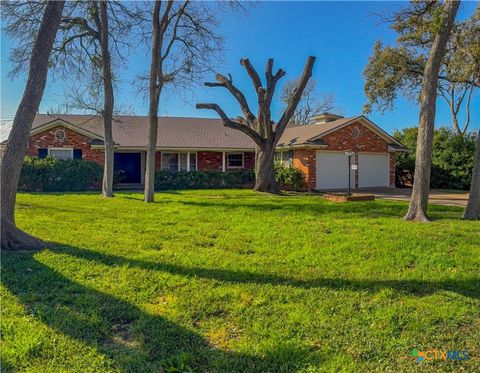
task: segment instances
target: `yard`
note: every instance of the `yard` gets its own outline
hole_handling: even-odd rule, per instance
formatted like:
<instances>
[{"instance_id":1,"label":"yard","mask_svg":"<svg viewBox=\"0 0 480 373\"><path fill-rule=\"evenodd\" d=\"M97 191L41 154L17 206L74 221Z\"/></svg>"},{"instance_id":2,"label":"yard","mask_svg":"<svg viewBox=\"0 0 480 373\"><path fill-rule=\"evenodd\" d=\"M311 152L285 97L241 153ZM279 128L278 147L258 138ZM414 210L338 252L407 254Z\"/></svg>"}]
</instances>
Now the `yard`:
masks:
<instances>
[{"instance_id":1,"label":"yard","mask_svg":"<svg viewBox=\"0 0 480 373\"><path fill-rule=\"evenodd\" d=\"M339 204L324 201L318 196L269 196L241 190L200 190L158 193L155 204L143 204L141 194L120 193L112 200L103 199L96 194L22 194L18 195L17 224L26 231L58 245L38 253L2 253L2 366L4 370L39 372L56 371L94 372L107 371L138 372L179 371L220 372L417 371L419 367L409 355L412 349L465 350L471 355L468 361L436 361L423 363L425 371L452 370L480 371L480 222L459 221L462 209L453 207L431 206L432 224L405 223L400 219L406 211L407 203L386 201Z\"/></svg>"}]
</instances>

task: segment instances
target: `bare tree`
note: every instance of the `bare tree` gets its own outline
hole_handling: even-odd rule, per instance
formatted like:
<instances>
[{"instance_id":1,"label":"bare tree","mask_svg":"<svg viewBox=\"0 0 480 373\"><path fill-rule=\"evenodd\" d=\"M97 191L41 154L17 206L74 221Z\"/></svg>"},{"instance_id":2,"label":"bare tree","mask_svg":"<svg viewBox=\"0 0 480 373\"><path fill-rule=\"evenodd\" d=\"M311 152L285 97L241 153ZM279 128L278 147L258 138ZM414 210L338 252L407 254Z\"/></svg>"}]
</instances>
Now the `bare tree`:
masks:
<instances>
[{"instance_id":1,"label":"bare tree","mask_svg":"<svg viewBox=\"0 0 480 373\"><path fill-rule=\"evenodd\" d=\"M88 1L74 0L66 4L55 43L52 50L51 61L54 71L76 88L73 94L77 97L94 91L96 101L102 101L100 105L82 107L83 110L90 111L103 118L104 126L104 139L105 151L104 172L102 186L102 193L104 197L113 197L114 144L112 130L112 118L114 107L114 100L112 62L112 51L117 62L123 63L125 53L129 50L128 34L135 25L140 23L142 13L135 8L129 7L117 0ZM29 58L29 51L28 46L31 42L33 34L27 30L33 30L37 22L35 14L38 14L41 1L35 0L18 3L8 3L6 10L13 20L6 29L19 40L19 45L14 50L12 57L14 65L12 73L16 74L22 70L24 61ZM88 97L75 101L73 106L78 106L79 102L92 102ZM98 95L97 91L104 91Z\"/></svg>"},{"instance_id":2,"label":"bare tree","mask_svg":"<svg viewBox=\"0 0 480 373\"><path fill-rule=\"evenodd\" d=\"M103 74L104 102L103 112L104 132L105 155L104 164L104 171L102 183L102 195L105 197L113 197L114 158L114 144L112 126L112 119L114 107L114 101L113 82L111 66L111 62L109 44L109 31L107 5L107 0L92 3L95 10L94 19L99 35L101 49L102 67Z\"/></svg>"},{"instance_id":3,"label":"bare tree","mask_svg":"<svg viewBox=\"0 0 480 373\"><path fill-rule=\"evenodd\" d=\"M415 179L408 212L404 218L405 220L428 221L427 213L432 157L432 148L435 116L436 112L436 104L438 81L438 77L443 56L452 28L459 5L459 2L455 0L446 0L444 6L444 10L442 14L440 27L433 41L424 70L420 98L420 109L415 168Z\"/></svg>"},{"instance_id":4,"label":"bare tree","mask_svg":"<svg viewBox=\"0 0 480 373\"><path fill-rule=\"evenodd\" d=\"M472 179L470 188L469 199L464 213L463 218L469 220L476 220L480 219L480 128L476 135L476 149L474 166L472 174Z\"/></svg>"},{"instance_id":5,"label":"bare tree","mask_svg":"<svg viewBox=\"0 0 480 373\"><path fill-rule=\"evenodd\" d=\"M280 69L273 75L273 58L267 61L265 70L266 86L262 86L260 77L248 59L243 59L239 62L244 67L252 82L258 98L258 112L256 117L252 112L244 95L233 83L231 75L225 76L221 74L216 74L217 82L204 84L209 87L222 87L228 90L238 102L243 113L243 117L232 119L228 117L218 104L212 103L200 103L195 106L199 109L210 109L216 111L223 122L224 126L242 131L252 139L256 145L255 170L256 180L254 190L278 194L279 188L275 180L274 160L275 148L289 122L294 114L306 86L311 76L316 57L309 56L302 75L298 81L289 103L277 124L272 120L270 108L278 81L286 74L284 70Z\"/></svg>"},{"instance_id":6,"label":"bare tree","mask_svg":"<svg viewBox=\"0 0 480 373\"><path fill-rule=\"evenodd\" d=\"M149 128L145 180L144 202L154 202L155 157L158 127L158 111L162 92L167 85L179 88L189 86L196 83L205 72L210 71L214 58L222 49L222 40L213 30L218 23L212 8L201 2L192 2L187 0L178 2L170 1L154 1L151 28L151 59L149 79Z\"/></svg>"},{"instance_id":7,"label":"bare tree","mask_svg":"<svg viewBox=\"0 0 480 373\"><path fill-rule=\"evenodd\" d=\"M316 87L317 83L314 79L310 79L307 84L302 94L300 101L297 106L297 108L288 125L290 127L304 125L312 123L312 118L335 109L335 98L333 94L326 94L322 96L317 92ZM282 86L281 99L286 107L290 104L296 88L298 84L298 80L289 80Z\"/></svg>"},{"instance_id":8,"label":"bare tree","mask_svg":"<svg viewBox=\"0 0 480 373\"><path fill-rule=\"evenodd\" d=\"M8 140L7 146L1 162L1 248L6 250L35 249L43 247L44 243L15 227L14 217L17 188L21 169L27 148L31 127L42 98L47 78L50 55L59 25L64 5L64 1L47 1L44 6L43 15L31 51L28 76L24 93L16 113Z\"/></svg>"}]
</instances>

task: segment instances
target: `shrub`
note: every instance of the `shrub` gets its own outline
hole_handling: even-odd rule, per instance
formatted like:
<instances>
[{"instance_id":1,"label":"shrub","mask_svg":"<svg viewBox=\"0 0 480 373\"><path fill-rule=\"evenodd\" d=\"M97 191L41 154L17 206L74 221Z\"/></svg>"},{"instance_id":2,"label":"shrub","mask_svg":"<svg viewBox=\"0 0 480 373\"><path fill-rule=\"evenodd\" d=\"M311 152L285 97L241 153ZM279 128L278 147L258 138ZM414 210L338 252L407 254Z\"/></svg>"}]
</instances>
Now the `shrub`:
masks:
<instances>
[{"instance_id":1,"label":"shrub","mask_svg":"<svg viewBox=\"0 0 480 373\"><path fill-rule=\"evenodd\" d=\"M100 187L103 173L103 168L93 161L79 160L59 160L49 157L42 159L26 157L24 161L19 180L19 189L25 191L42 191L46 192L55 191L79 191L91 189L97 189Z\"/></svg>"},{"instance_id":2,"label":"shrub","mask_svg":"<svg viewBox=\"0 0 480 373\"><path fill-rule=\"evenodd\" d=\"M275 174L276 174L275 178L281 189L294 190L298 191L304 188L304 177L302 172L298 169L291 166L287 166L279 162L275 163Z\"/></svg>"},{"instance_id":3,"label":"shrub","mask_svg":"<svg viewBox=\"0 0 480 373\"><path fill-rule=\"evenodd\" d=\"M254 181L254 174L252 170L243 171L230 171L226 172L216 171L186 171L174 172L164 170L155 172L155 190L185 189L220 188L228 188L243 187L250 184Z\"/></svg>"},{"instance_id":4,"label":"shrub","mask_svg":"<svg viewBox=\"0 0 480 373\"><path fill-rule=\"evenodd\" d=\"M460 135L455 134L452 130L445 128L440 128L435 130L433 142L432 168L431 175L431 187L436 188L459 189L467 190L470 185L474 159L475 145L475 138L472 134ZM397 166L396 170L398 186L404 186L402 180L404 180L406 175L413 175L415 166L415 153L417 137L417 127L412 128L406 128L401 131L396 131L394 136L412 151L408 153L397 153Z\"/></svg>"}]
</instances>

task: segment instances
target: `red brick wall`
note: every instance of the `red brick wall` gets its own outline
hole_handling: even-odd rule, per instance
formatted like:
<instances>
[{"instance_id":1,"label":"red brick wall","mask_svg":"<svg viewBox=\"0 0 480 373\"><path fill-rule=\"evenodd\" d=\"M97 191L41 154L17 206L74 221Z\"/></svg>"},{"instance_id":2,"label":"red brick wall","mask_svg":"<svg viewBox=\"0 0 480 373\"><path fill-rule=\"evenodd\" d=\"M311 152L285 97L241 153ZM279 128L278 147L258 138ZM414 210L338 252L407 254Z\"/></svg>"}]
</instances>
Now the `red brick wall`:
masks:
<instances>
[{"instance_id":1,"label":"red brick wall","mask_svg":"<svg viewBox=\"0 0 480 373\"><path fill-rule=\"evenodd\" d=\"M30 137L26 155L33 156L38 156L38 149L43 148L59 148L64 147L78 149L82 149L82 159L95 161L101 165L104 163L104 151L97 149L91 149L90 143L91 138L78 133L60 125L46 130ZM65 132L65 140L60 140L56 139L55 132L62 128Z\"/></svg>"},{"instance_id":2,"label":"red brick wall","mask_svg":"<svg viewBox=\"0 0 480 373\"><path fill-rule=\"evenodd\" d=\"M160 170L161 168L161 152L159 151L158 150L155 154L155 170Z\"/></svg>"},{"instance_id":3,"label":"red brick wall","mask_svg":"<svg viewBox=\"0 0 480 373\"><path fill-rule=\"evenodd\" d=\"M390 166L389 181L391 187L395 187L396 171L396 153L390 153L390 159L389 157L390 162Z\"/></svg>"},{"instance_id":4,"label":"red brick wall","mask_svg":"<svg viewBox=\"0 0 480 373\"><path fill-rule=\"evenodd\" d=\"M311 190L315 189L316 185L316 150L312 149L295 149L293 152L293 166L301 170L304 176L305 180L305 187Z\"/></svg>"},{"instance_id":5,"label":"red brick wall","mask_svg":"<svg viewBox=\"0 0 480 373\"><path fill-rule=\"evenodd\" d=\"M358 164L358 152L369 152L388 153L388 143L368 128L358 122L333 132L321 138L329 145L324 150L341 151L352 150L356 152L355 157L355 163ZM299 168L303 173L305 177L305 186L309 189L315 189L316 185L316 150L310 149L295 149L293 155L293 163L294 167ZM390 186L395 186L395 162L396 160L395 153L390 153ZM355 187L358 188L359 179L358 170L355 173ZM358 138L354 134L355 128L360 130Z\"/></svg>"},{"instance_id":6,"label":"red brick wall","mask_svg":"<svg viewBox=\"0 0 480 373\"><path fill-rule=\"evenodd\" d=\"M223 153L221 152L199 151L201 152L197 152L197 161L198 163L197 168L199 171L210 170L217 170L222 171L222 161Z\"/></svg>"},{"instance_id":7,"label":"red brick wall","mask_svg":"<svg viewBox=\"0 0 480 373\"><path fill-rule=\"evenodd\" d=\"M244 169L246 170L255 168L255 153L253 152L245 152L244 155Z\"/></svg>"},{"instance_id":8,"label":"red brick wall","mask_svg":"<svg viewBox=\"0 0 480 373\"><path fill-rule=\"evenodd\" d=\"M360 123L359 122L346 126L321 138L329 145L324 150L332 150L341 151L352 150L356 152L377 152L386 153L388 150L388 143L372 131ZM359 137L355 137L354 132L356 127L359 129L360 133Z\"/></svg>"}]
</instances>

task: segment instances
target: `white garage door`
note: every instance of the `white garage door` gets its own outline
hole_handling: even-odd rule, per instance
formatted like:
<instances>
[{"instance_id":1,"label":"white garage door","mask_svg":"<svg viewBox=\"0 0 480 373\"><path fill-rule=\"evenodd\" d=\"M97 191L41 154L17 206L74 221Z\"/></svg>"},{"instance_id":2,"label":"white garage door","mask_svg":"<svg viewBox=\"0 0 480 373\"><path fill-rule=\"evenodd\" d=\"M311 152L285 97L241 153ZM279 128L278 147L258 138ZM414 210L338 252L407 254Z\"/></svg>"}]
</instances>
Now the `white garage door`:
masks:
<instances>
[{"instance_id":1,"label":"white garage door","mask_svg":"<svg viewBox=\"0 0 480 373\"><path fill-rule=\"evenodd\" d=\"M348 158L344 152L337 152L317 151L316 156L316 164L317 168L316 173L316 189L348 189ZM353 189L355 182L354 171L351 171L351 186ZM352 164L354 161L352 158Z\"/></svg>"},{"instance_id":2,"label":"white garage door","mask_svg":"<svg viewBox=\"0 0 480 373\"><path fill-rule=\"evenodd\" d=\"M359 154L359 164L358 168L359 174L359 187L389 187L389 154Z\"/></svg>"}]
</instances>

